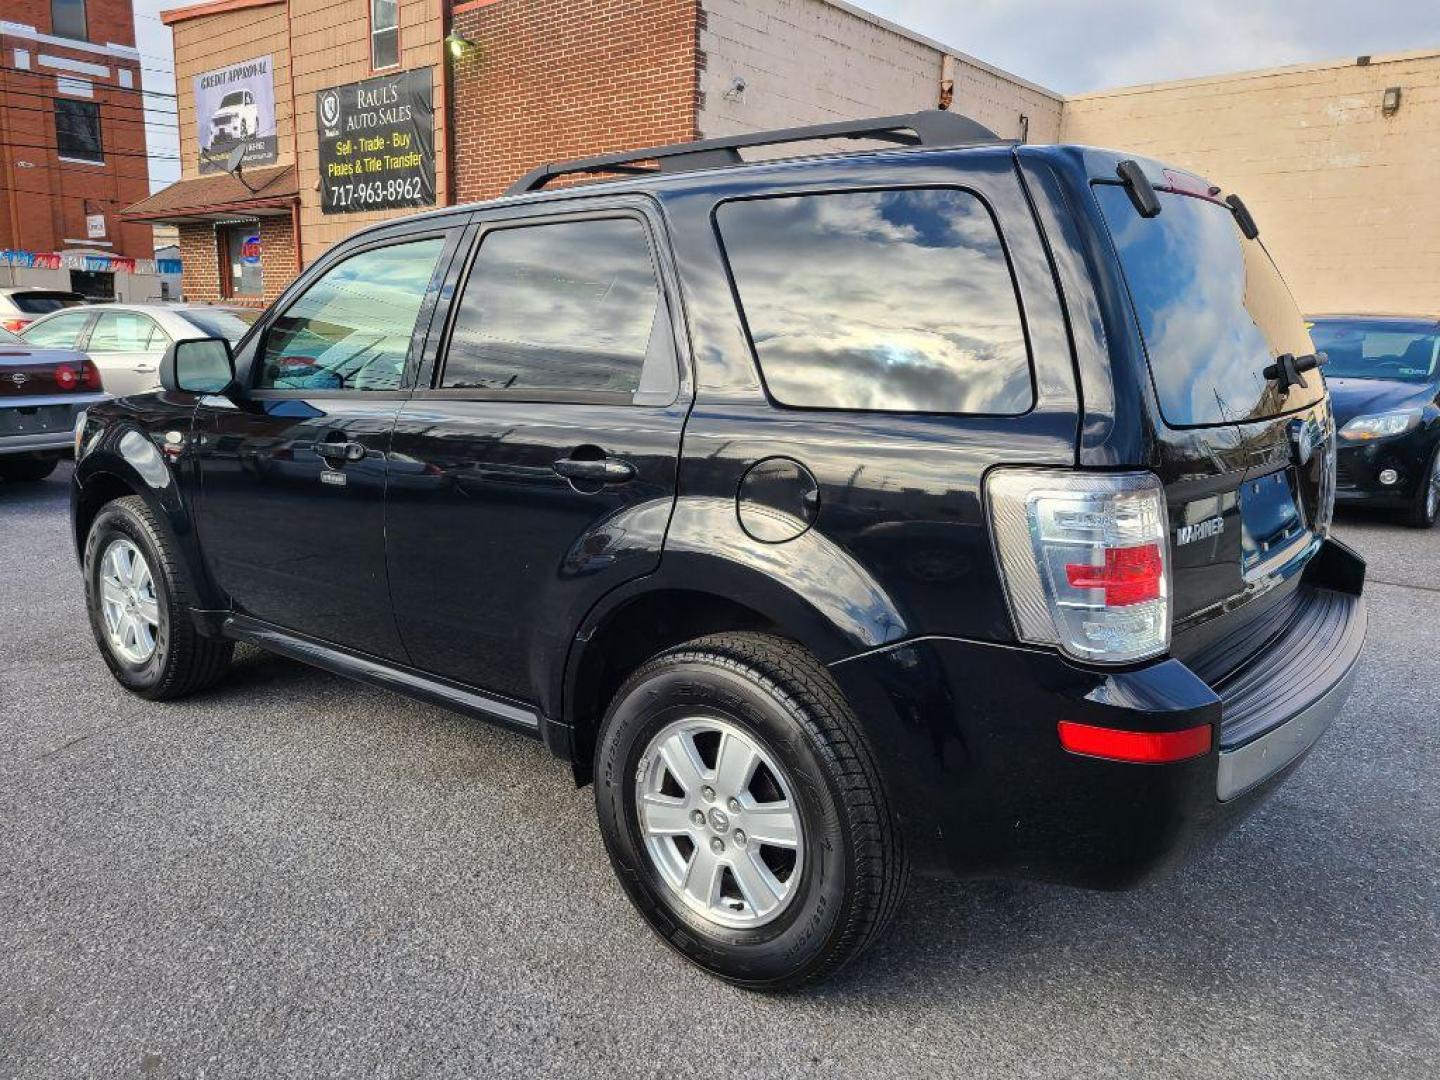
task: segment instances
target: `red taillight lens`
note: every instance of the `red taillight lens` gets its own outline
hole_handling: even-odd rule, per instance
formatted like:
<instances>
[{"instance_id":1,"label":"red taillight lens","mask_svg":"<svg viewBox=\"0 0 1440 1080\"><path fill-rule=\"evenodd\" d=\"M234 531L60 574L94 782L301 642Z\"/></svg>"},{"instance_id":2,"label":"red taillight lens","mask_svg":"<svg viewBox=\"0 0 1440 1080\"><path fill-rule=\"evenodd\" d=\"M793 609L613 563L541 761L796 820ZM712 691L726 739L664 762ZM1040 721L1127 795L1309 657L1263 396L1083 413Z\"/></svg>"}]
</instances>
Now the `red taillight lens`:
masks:
<instances>
[{"instance_id":1,"label":"red taillight lens","mask_svg":"<svg viewBox=\"0 0 1440 1080\"><path fill-rule=\"evenodd\" d=\"M83 362L81 378L85 387L93 391L101 391L104 387L99 369L93 362L87 359Z\"/></svg>"},{"instance_id":2,"label":"red taillight lens","mask_svg":"<svg viewBox=\"0 0 1440 1080\"><path fill-rule=\"evenodd\" d=\"M75 366L68 364L61 364L56 367L54 374L55 380L60 389L67 391L73 390L79 385L81 377L80 372Z\"/></svg>"},{"instance_id":3,"label":"red taillight lens","mask_svg":"<svg viewBox=\"0 0 1440 1080\"><path fill-rule=\"evenodd\" d=\"M1061 746L1071 753L1130 763L1163 763L1180 761L1206 754L1211 748L1212 730L1208 724L1172 732L1138 732L1063 721L1057 724Z\"/></svg>"},{"instance_id":4,"label":"red taillight lens","mask_svg":"<svg viewBox=\"0 0 1440 1080\"><path fill-rule=\"evenodd\" d=\"M1082 564L1066 564L1067 583L1076 588L1104 590L1104 602L1107 607L1121 607L1159 599L1164 575L1164 562L1158 544L1104 549L1104 565Z\"/></svg>"},{"instance_id":5,"label":"red taillight lens","mask_svg":"<svg viewBox=\"0 0 1440 1080\"><path fill-rule=\"evenodd\" d=\"M17 333L26 327L33 320L18 318L0 320L0 324L4 329L13 333Z\"/></svg>"}]
</instances>

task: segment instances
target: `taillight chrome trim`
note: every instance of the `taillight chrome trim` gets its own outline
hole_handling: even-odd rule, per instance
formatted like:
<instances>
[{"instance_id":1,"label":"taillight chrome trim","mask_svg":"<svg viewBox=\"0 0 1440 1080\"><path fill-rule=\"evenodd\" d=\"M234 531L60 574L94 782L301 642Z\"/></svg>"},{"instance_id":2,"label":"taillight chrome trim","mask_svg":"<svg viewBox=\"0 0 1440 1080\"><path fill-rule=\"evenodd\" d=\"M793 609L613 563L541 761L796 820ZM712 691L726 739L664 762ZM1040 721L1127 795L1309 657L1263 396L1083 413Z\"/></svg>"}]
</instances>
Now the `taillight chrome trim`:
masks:
<instances>
[{"instance_id":1,"label":"taillight chrome trim","mask_svg":"<svg viewBox=\"0 0 1440 1080\"><path fill-rule=\"evenodd\" d=\"M1025 643L1053 646L1076 661L1112 667L1146 660L1168 653L1173 615L1168 509L1163 485L1154 474L1142 471L1109 473L1002 467L993 468L985 477L985 500L993 547L1016 637ZM1069 557L1087 554L1104 564L1104 551L1152 545L1159 565L1154 598L1139 602L1107 605L1092 587L1065 582Z\"/></svg>"}]
</instances>

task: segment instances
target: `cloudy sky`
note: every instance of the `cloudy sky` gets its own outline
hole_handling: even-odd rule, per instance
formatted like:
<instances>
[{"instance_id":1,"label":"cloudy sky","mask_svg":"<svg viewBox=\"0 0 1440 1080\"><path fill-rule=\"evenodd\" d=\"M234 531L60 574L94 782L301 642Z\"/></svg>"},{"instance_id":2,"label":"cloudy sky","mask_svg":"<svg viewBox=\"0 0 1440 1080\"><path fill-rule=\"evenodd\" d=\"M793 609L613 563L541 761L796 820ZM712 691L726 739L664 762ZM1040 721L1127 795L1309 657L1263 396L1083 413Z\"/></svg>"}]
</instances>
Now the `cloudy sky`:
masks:
<instances>
[{"instance_id":1,"label":"cloudy sky","mask_svg":"<svg viewBox=\"0 0 1440 1080\"><path fill-rule=\"evenodd\" d=\"M1440 47L1440 0L1141 0L861 0L859 5L954 48L1062 93L1077 93L1109 87L1370 53ZM158 94L147 100L153 189L178 180L178 132L174 112L170 31L159 22L159 10L181 5L182 0L134 0L145 88Z\"/></svg>"},{"instance_id":2,"label":"cloudy sky","mask_svg":"<svg viewBox=\"0 0 1440 1080\"><path fill-rule=\"evenodd\" d=\"M1440 47L1440 0L1155 0L857 0L858 5L996 66L1062 93L1079 93L1103 88L1356 55Z\"/></svg>"}]
</instances>

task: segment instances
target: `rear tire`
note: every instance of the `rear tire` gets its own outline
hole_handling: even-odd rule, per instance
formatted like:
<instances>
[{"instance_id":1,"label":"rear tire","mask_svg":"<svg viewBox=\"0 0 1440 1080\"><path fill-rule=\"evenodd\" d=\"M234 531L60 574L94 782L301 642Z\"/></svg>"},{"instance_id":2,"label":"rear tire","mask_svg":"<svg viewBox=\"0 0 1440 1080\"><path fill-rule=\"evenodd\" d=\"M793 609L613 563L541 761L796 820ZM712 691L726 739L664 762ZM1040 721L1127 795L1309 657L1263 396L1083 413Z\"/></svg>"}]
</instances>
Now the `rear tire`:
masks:
<instances>
[{"instance_id":1,"label":"rear tire","mask_svg":"<svg viewBox=\"0 0 1440 1080\"><path fill-rule=\"evenodd\" d=\"M135 694L153 700L172 700L207 688L222 679L233 653L233 642L199 634L188 610L197 603L190 573L165 523L156 516L142 499L132 496L109 502L99 511L91 527L83 554L86 599L92 630L101 653L117 680Z\"/></svg>"},{"instance_id":2,"label":"rear tire","mask_svg":"<svg viewBox=\"0 0 1440 1080\"><path fill-rule=\"evenodd\" d=\"M30 454L0 457L0 479L9 482L38 482L47 478L55 471L60 459L60 454Z\"/></svg>"},{"instance_id":3,"label":"rear tire","mask_svg":"<svg viewBox=\"0 0 1440 1080\"><path fill-rule=\"evenodd\" d=\"M848 704L822 664L802 647L778 637L748 632L712 635L666 651L644 664L617 692L604 722L596 751L596 797L602 835L617 875L633 902L664 942L709 973L750 989L784 990L823 980L867 947L889 923L904 891L909 869L872 753ZM690 754L672 769L678 746ZM747 764L729 767L737 752Z\"/></svg>"},{"instance_id":4,"label":"rear tire","mask_svg":"<svg viewBox=\"0 0 1440 1080\"><path fill-rule=\"evenodd\" d=\"M1405 522L1412 527L1423 529L1433 528L1440 517L1440 445L1437 446L1431 457L1427 474L1428 480L1422 482L1414 504L1405 514Z\"/></svg>"}]
</instances>

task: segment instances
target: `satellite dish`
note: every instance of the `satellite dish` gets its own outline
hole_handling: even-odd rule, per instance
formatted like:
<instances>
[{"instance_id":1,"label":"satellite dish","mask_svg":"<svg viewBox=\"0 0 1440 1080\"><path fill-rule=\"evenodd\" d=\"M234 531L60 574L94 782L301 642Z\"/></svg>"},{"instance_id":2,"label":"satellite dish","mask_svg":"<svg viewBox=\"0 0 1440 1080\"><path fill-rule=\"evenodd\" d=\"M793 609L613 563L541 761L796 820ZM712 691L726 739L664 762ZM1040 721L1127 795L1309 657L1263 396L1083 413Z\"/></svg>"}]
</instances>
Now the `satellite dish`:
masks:
<instances>
[{"instance_id":1,"label":"satellite dish","mask_svg":"<svg viewBox=\"0 0 1440 1080\"><path fill-rule=\"evenodd\" d=\"M236 145L230 152L227 157L225 165L225 171L233 175L241 168L246 149L246 144L242 142Z\"/></svg>"}]
</instances>

